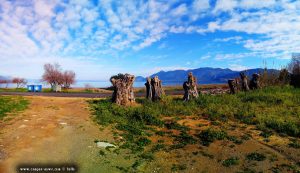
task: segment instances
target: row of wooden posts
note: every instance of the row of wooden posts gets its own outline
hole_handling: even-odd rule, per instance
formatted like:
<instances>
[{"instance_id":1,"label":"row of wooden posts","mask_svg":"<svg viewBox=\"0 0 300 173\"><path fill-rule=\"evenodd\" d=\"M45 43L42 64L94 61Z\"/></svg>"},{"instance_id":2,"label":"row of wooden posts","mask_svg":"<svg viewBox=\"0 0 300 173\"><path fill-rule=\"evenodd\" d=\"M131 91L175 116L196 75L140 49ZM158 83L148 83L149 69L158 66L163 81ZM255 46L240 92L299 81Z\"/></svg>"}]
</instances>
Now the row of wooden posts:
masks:
<instances>
[{"instance_id":1,"label":"row of wooden posts","mask_svg":"<svg viewBox=\"0 0 300 173\"><path fill-rule=\"evenodd\" d=\"M126 74L124 75L118 75L111 78L110 80L114 88L114 91L112 97L112 101L117 104L122 105L129 105L135 102L133 87L134 79L135 81L135 75ZM240 73L240 78L232 79L228 80L228 84L230 89L230 94L234 94L240 90L244 91L248 91L250 89L255 89L259 88L259 75L255 73L252 76L252 80L251 78L249 86L247 77L244 73ZM146 88L146 98L152 101L160 100L165 93L162 87L162 81L156 76L152 78L148 77L145 84ZM190 99L200 97L197 88L197 78L190 72L188 75L187 80L183 84L184 93L183 100L188 102Z\"/></svg>"}]
</instances>

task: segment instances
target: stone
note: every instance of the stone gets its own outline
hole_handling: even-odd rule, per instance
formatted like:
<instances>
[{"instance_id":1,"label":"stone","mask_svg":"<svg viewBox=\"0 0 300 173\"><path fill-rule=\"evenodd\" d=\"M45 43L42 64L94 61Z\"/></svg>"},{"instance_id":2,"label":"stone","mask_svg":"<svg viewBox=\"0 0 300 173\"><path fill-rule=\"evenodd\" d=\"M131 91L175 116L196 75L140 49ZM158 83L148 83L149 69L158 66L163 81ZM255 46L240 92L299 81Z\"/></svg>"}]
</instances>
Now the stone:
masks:
<instances>
[{"instance_id":1,"label":"stone","mask_svg":"<svg viewBox=\"0 0 300 173\"><path fill-rule=\"evenodd\" d=\"M194 77L191 71L188 75L188 80L183 83L184 95L183 99L184 101L188 101L193 98L198 98L199 96L199 94L197 88L197 80L195 76Z\"/></svg>"},{"instance_id":2,"label":"stone","mask_svg":"<svg viewBox=\"0 0 300 173\"><path fill-rule=\"evenodd\" d=\"M116 146L107 142L100 142L100 141L96 143L97 147L101 148L112 147L116 147Z\"/></svg>"},{"instance_id":3,"label":"stone","mask_svg":"<svg viewBox=\"0 0 300 173\"><path fill-rule=\"evenodd\" d=\"M119 105L125 105L123 106L129 105L133 103L135 103L135 99L133 89L133 85L135 78L135 76L134 75L126 74L119 74L115 76L113 76L111 77L110 82L112 83L114 90L112 97L112 102L113 102Z\"/></svg>"}]
</instances>

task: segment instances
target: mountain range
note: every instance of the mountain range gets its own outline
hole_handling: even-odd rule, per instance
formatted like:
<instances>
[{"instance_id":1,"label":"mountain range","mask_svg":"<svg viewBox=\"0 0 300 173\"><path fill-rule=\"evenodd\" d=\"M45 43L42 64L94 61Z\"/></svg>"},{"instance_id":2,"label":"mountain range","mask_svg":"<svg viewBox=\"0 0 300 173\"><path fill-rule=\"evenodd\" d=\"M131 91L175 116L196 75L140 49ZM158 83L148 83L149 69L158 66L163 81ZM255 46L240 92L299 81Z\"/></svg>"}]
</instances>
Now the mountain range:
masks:
<instances>
[{"instance_id":1,"label":"mountain range","mask_svg":"<svg viewBox=\"0 0 300 173\"><path fill-rule=\"evenodd\" d=\"M239 73L241 72L245 72L245 73L248 77L250 79L252 74L255 73L259 73L264 71L264 69L260 68L250 69L242 71L234 71L228 68L224 69L220 68L216 68L204 67L205 68L201 68L186 70L162 71L159 72L151 75L150 77L158 76L161 81L162 79L163 83L181 83L187 80L187 76L189 72L190 72L194 73L192 74L197 77L198 83L203 84L216 84L227 83L228 79L236 78L239 77ZM141 82L146 81L146 78L141 76L137 76L135 81ZM267 69L268 73L278 73L279 71L280 70L272 69Z\"/></svg>"}]
</instances>

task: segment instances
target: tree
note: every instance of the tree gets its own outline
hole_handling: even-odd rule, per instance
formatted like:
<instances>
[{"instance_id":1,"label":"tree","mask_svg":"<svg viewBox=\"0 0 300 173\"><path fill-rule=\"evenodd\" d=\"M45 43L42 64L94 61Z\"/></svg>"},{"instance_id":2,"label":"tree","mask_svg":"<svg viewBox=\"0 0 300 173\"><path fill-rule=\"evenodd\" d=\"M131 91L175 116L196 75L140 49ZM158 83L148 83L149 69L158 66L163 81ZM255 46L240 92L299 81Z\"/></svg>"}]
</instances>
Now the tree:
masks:
<instances>
[{"instance_id":1,"label":"tree","mask_svg":"<svg viewBox=\"0 0 300 173\"><path fill-rule=\"evenodd\" d=\"M12 83L16 84L18 86L16 88L24 87L27 83L27 81L23 78L19 78L17 77L12 79Z\"/></svg>"},{"instance_id":2,"label":"tree","mask_svg":"<svg viewBox=\"0 0 300 173\"><path fill-rule=\"evenodd\" d=\"M54 64L49 64L49 63L44 65L44 73L42 77L42 81L46 82L51 85L51 88L57 85L61 85L63 82L63 77L61 70L62 72L60 65L56 63Z\"/></svg>"},{"instance_id":3,"label":"tree","mask_svg":"<svg viewBox=\"0 0 300 173\"><path fill-rule=\"evenodd\" d=\"M70 88L71 84L74 84L75 82L75 72L71 71L65 71L63 74L63 88L68 89Z\"/></svg>"},{"instance_id":4,"label":"tree","mask_svg":"<svg viewBox=\"0 0 300 173\"><path fill-rule=\"evenodd\" d=\"M6 84L6 88L8 88L8 84L11 83L12 83L12 81L8 79L1 79L0 82L0 84Z\"/></svg>"},{"instance_id":5,"label":"tree","mask_svg":"<svg viewBox=\"0 0 300 173\"><path fill-rule=\"evenodd\" d=\"M46 82L51 85L51 87L52 89L58 86L62 86L65 88L70 88L70 85L75 83L75 73L72 71L67 71L63 72L59 64L55 63L56 64L49 64L49 63L44 65L44 73L42 77L42 81Z\"/></svg>"}]
</instances>

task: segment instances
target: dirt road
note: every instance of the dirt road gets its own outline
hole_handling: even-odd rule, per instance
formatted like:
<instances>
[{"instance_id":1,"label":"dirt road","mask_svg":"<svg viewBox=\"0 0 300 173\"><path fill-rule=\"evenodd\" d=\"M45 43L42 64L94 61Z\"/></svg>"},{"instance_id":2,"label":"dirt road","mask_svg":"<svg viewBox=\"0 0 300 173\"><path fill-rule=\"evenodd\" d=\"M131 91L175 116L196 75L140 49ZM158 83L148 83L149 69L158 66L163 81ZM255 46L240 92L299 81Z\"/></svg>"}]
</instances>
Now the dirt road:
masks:
<instances>
[{"instance_id":1,"label":"dirt road","mask_svg":"<svg viewBox=\"0 0 300 173\"><path fill-rule=\"evenodd\" d=\"M109 131L100 131L98 127L92 122L87 105L86 100L82 98L69 98L47 97L26 97L31 103L28 109L19 115L15 116L12 115L8 118L0 123L0 173L7 173L16 172L16 167L21 164L57 164L66 163L80 165L79 172L105 172L110 168L104 165L99 164L99 149L93 141L97 139L111 141L112 137Z\"/></svg>"}]
</instances>

